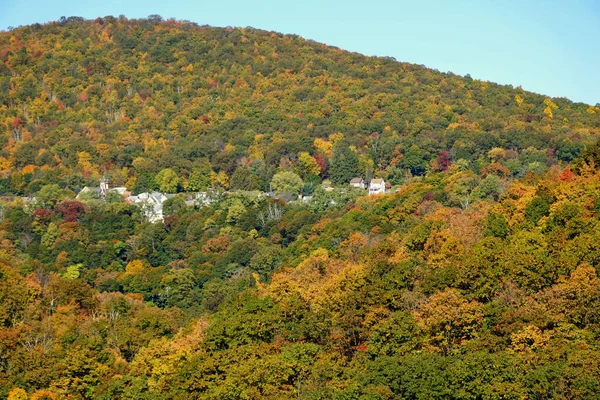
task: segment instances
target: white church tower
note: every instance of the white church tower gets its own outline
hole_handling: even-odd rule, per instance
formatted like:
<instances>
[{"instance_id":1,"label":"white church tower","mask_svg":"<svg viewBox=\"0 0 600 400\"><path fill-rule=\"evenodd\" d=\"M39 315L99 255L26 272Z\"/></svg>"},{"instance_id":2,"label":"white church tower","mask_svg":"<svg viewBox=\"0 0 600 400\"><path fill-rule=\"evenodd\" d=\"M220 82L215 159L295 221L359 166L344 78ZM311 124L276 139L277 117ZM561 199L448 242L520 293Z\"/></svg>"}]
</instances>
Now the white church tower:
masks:
<instances>
[{"instance_id":1,"label":"white church tower","mask_svg":"<svg viewBox=\"0 0 600 400\"><path fill-rule=\"evenodd\" d=\"M109 181L104 176L100 181L100 193L102 197L105 197L108 192L109 188Z\"/></svg>"}]
</instances>

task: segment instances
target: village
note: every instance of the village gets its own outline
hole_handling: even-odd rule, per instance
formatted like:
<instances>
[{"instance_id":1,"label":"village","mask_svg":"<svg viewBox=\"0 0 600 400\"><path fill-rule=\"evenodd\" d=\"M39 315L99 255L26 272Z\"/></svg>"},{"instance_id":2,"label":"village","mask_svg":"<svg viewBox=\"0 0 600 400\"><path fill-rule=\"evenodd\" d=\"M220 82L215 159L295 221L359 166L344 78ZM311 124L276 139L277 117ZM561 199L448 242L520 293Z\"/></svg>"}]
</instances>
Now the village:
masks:
<instances>
[{"instance_id":1,"label":"village","mask_svg":"<svg viewBox=\"0 0 600 400\"><path fill-rule=\"evenodd\" d=\"M163 221L164 217L164 203L168 200L174 198L177 194L169 193L163 193L158 191L144 192L134 195L125 187L111 187L109 180L103 177L100 181L98 186L86 186L77 194L76 199L80 200L90 197L95 197L103 199L110 193L116 194L122 197L126 202L139 206L143 215L149 222L154 223ZM390 185L380 178L374 178L367 182L367 181L360 177L355 177L349 181L348 187L365 190L370 195L377 195L389 193ZM193 192L185 193L185 205L189 207L197 207L206 206L212 204L216 199L217 194L213 190L209 190L204 192ZM327 192L331 192L336 189L332 184L330 180L327 179L322 182L321 187ZM271 197L286 200L273 192L259 192L255 195L259 197ZM304 203L308 203L312 201L312 196L308 195L298 195L298 198L291 201L301 201ZM33 199L26 199L30 201Z\"/></svg>"}]
</instances>

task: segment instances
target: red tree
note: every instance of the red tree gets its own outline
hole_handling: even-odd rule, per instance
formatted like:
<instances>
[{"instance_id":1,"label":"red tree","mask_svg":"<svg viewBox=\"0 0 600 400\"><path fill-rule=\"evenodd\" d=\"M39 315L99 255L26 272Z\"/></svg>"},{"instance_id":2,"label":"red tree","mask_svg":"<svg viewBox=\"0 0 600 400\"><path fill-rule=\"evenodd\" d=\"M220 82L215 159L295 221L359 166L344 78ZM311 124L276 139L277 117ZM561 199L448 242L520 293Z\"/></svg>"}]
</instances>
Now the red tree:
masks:
<instances>
[{"instance_id":1,"label":"red tree","mask_svg":"<svg viewBox=\"0 0 600 400\"><path fill-rule=\"evenodd\" d=\"M319 153L315 155L314 158L316 161L321 172L320 173L320 174L323 179L326 175L327 166L326 163L324 156L321 154Z\"/></svg>"},{"instance_id":2,"label":"red tree","mask_svg":"<svg viewBox=\"0 0 600 400\"><path fill-rule=\"evenodd\" d=\"M62 214L63 219L68 222L76 222L80 215L82 215L85 211L85 205L79 201L71 200L67 200L56 205L55 209L58 213Z\"/></svg>"}]
</instances>

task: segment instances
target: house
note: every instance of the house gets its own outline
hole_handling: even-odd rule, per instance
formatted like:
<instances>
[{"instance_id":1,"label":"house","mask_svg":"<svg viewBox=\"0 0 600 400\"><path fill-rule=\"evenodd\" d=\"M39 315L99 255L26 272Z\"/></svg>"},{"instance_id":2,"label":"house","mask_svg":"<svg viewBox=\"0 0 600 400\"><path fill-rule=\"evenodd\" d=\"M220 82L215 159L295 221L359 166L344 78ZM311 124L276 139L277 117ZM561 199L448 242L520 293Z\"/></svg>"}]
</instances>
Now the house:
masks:
<instances>
[{"instance_id":1,"label":"house","mask_svg":"<svg viewBox=\"0 0 600 400\"><path fill-rule=\"evenodd\" d=\"M207 206L211 204L215 201L216 194L212 192L198 192L189 194L187 198L184 201L187 207L198 207Z\"/></svg>"},{"instance_id":2,"label":"house","mask_svg":"<svg viewBox=\"0 0 600 400\"><path fill-rule=\"evenodd\" d=\"M168 199L173 197L173 195L160 193L160 192L146 192L138 194L137 196L130 196L125 199L129 203L135 204L141 207L142 215L146 217L151 223L162 221L164 217L163 210L163 203Z\"/></svg>"},{"instance_id":3,"label":"house","mask_svg":"<svg viewBox=\"0 0 600 400\"><path fill-rule=\"evenodd\" d=\"M130 192L128 192L126 187L118 187L110 188L108 179L102 178L100 181L100 187L94 187L86 186L77 194L76 199L80 199L85 198L87 193L91 193L92 198L104 198L110 192L114 192L124 197L129 196Z\"/></svg>"},{"instance_id":4,"label":"house","mask_svg":"<svg viewBox=\"0 0 600 400\"><path fill-rule=\"evenodd\" d=\"M92 193L92 198L101 198L105 197L107 193L117 193L125 198L129 196L130 194L126 187L122 187L108 188L103 194L103 189L100 187L92 187L86 186L77 194L76 199L79 200L87 197L85 193Z\"/></svg>"},{"instance_id":5,"label":"house","mask_svg":"<svg viewBox=\"0 0 600 400\"><path fill-rule=\"evenodd\" d=\"M124 197L128 197L130 194L126 187L116 187L108 189L108 192L114 192Z\"/></svg>"},{"instance_id":6,"label":"house","mask_svg":"<svg viewBox=\"0 0 600 400\"><path fill-rule=\"evenodd\" d=\"M357 177L350 179L350 184L351 186L356 188L365 189L366 187L366 182L361 178Z\"/></svg>"},{"instance_id":7,"label":"house","mask_svg":"<svg viewBox=\"0 0 600 400\"><path fill-rule=\"evenodd\" d=\"M376 179L371 179L369 186L369 195L384 194L385 194L386 184L384 180L383 179L375 178Z\"/></svg>"}]
</instances>

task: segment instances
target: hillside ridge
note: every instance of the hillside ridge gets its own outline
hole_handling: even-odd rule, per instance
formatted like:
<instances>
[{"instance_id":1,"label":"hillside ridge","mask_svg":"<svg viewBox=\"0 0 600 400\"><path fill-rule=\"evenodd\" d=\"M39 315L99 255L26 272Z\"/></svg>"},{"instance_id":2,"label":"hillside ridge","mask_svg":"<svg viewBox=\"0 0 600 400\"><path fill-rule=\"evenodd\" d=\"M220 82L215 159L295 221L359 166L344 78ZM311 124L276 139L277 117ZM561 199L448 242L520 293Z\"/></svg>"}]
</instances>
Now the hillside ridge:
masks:
<instances>
[{"instance_id":1,"label":"hillside ridge","mask_svg":"<svg viewBox=\"0 0 600 400\"><path fill-rule=\"evenodd\" d=\"M194 169L208 168L228 179L237 169L250 170L259 178L254 187L266 189L276 169L283 164L293 165L302 150L331 162L331 149L337 140L358 154L361 174L382 176L397 185L404 170L419 175L425 172L441 151L448 151L454 160L462 159L472 165L494 147L523 151L530 149L551 151L558 161L570 161L598 134L598 108L562 99L552 99L518 89L447 74L386 58L367 57L289 35L283 35L250 28L213 28L156 17L135 21L108 17L84 22L75 17L52 23L22 27L0 34L1 57L0 72L0 115L6 134L1 139L0 166L4 174L34 170L34 177L46 182L49 169L62 178L68 172L71 180L59 183L76 191L105 175L118 185L125 185L139 192L152 189L154 178L161 169L170 168L182 177L179 190L185 190ZM419 166L400 161L411 148L425 160ZM40 187L15 187L5 183L3 190L18 194L30 194Z\"/></svg>"}]
</instances>

